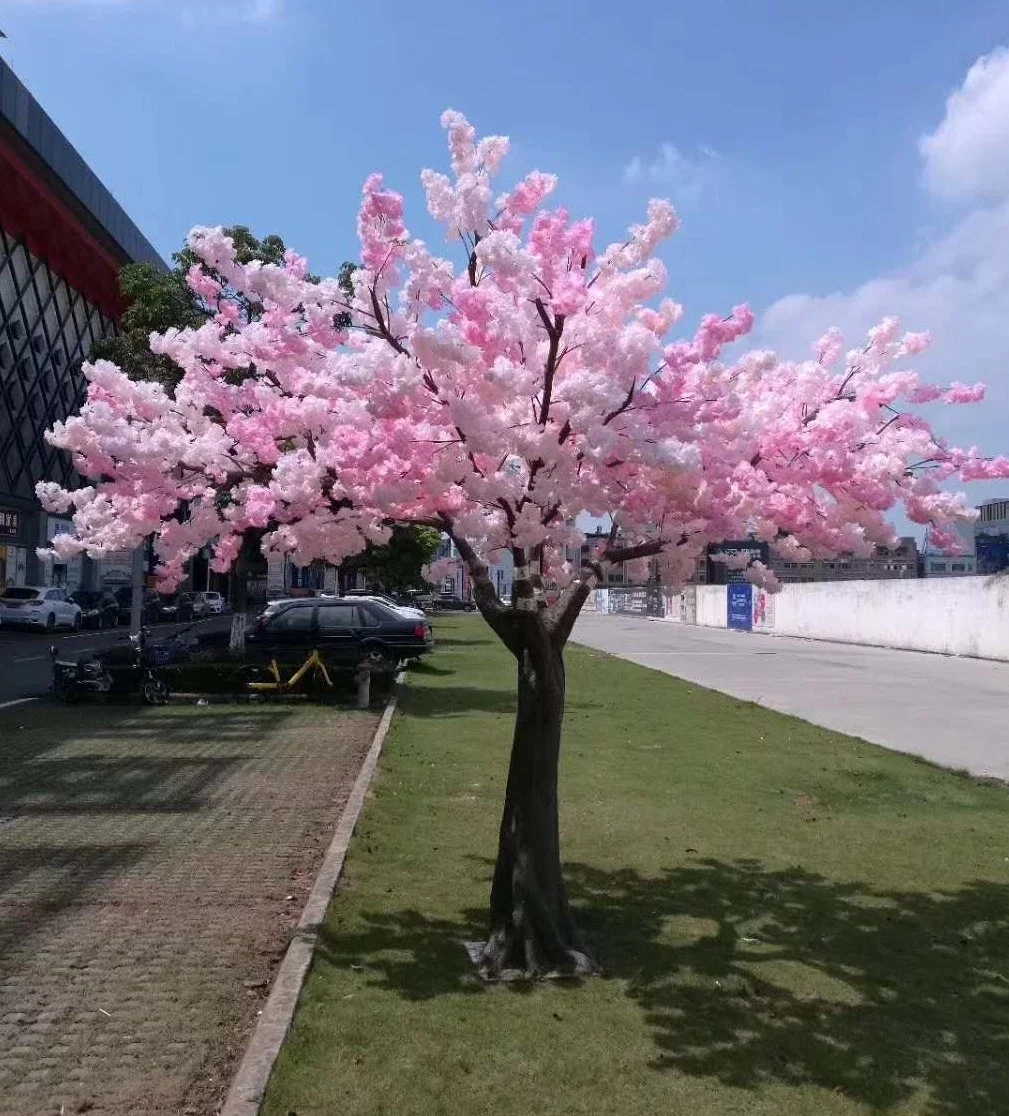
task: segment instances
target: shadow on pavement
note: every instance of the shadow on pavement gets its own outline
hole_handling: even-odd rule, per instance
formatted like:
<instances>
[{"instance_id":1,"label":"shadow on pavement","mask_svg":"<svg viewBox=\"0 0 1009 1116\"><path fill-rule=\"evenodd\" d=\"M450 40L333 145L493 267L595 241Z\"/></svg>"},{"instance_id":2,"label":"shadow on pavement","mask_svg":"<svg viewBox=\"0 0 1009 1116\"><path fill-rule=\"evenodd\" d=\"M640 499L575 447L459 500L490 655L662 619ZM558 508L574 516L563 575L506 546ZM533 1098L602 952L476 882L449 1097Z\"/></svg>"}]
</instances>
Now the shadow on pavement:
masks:
<instances>
[{"instance_id":1,"label":"shadow on pavement","mask_svg":"<svg viewBox=\"0 0 1009 1116\"><path fill-rule=\"evenodd\" d=\"M11 955L16 952L24 953L28 940L43 929L65 909L82 900L95 886L136 866L150 852L150 846L138 843L63 846L47 845L20 847L4 856L0 865L0 975L8 968Z\"/></svg>"}]
</instances>

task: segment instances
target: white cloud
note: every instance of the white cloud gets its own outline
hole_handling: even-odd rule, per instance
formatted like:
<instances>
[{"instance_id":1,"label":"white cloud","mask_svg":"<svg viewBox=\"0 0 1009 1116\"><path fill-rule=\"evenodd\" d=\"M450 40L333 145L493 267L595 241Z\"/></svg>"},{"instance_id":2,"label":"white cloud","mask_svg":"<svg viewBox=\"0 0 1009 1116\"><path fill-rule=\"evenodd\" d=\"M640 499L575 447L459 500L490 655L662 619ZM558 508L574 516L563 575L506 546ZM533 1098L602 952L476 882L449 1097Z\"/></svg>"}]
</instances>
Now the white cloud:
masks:
<instances>
[{"instance_id":1,"label":"white cloud","mask_svg":"<svg viewBox=\"0 0 1009 1116\"><path fill-rule=\"evenodd\" d=\"M961 87L953 91L947 100L945 116L934 132L920 138L919 149L925 164L925 180L930 189L945 198L965 200L999 199L1009 196L1009 48L1000 48L978 59L970 69Z\"/></svg>"},{"instance_id":2,"label":"white cloud","mask_svg":"<svg viewBox=\"0 0 1009 1116\"><path fill-rule=\"evenodd\" d=\"M986 453L1009 453L1009 160L994 138L1000 133L1009 146L1009 124L1004 116L994 120L998 103L1009 114L1009 52L999 51L976 62L961 88L949 98L945 119L921 145L929 185L953 196L976 199L973 209L958 216L950 227L924 244L910 260L890 273L869 279L853 290L823 295L795 294L779 299L760 317L755 342L797 359L810 355L812 343L831 325L839 326L852 346L858 343L867 329L888 314L898 314L908 330L931 330L936 344L915 365L934 380L986 381L990 390L984 403L975 406L931 408L930 417L941 434L962 445L978 444ZM974 496L985 496L985 486L972 486ZM996 86L1005 91L1002 101L995 97ZM986 486L1002 493L1009 485ZM999 176L999 159L1006 170Z\"/></svg>"},{"instance_id":3,"label":"white cloud","mask_svg":"<svg viewBox=\"0 0 1009 1116\"><path fill-rule=\"evenodd\" d=\"M623 168L623 180L630 184L650 183L666 188L676 197L692 201L700 196L710 182L717 154L711 147L701 146L697 157L686 156L672 143L662 143L654 159L648 162L636 155Z\"/></svg>"}]
</instances>

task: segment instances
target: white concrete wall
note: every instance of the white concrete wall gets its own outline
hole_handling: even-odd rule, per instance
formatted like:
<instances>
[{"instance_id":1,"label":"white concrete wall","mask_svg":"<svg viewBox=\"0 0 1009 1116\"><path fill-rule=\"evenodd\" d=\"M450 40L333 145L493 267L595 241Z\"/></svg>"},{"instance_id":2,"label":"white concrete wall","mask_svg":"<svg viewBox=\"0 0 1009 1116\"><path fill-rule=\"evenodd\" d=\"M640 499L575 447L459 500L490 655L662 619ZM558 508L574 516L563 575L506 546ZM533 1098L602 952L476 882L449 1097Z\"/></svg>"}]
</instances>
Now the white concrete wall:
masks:
<instances>
[{"instance_id":1,"label":"white concrete wall","mask_svg":"<svg viewBox=\"0 0 1009 1116\"><path fill-rule=\"evenodd\" d=\"M727 591L726 586L696 586L696 624L700 626L723 628L727 628Z\"/></svg>"},{"instance_id":2,"label":"white concrete wall","mask_svg":"<svg viewBox=\"0 0 1009 1116\"><path fill-rule=\"evenodd\" d=\"M775 633L994 659L1009 660L1009 578L979 576L970 578L864 581L786 586L775 601L774 628Z\"/></svg>"},{"instance_id":3,"label":"white concrete wall","mask_svg":"<svg viewBox=\"0 0 1009 1116\"><path fill-rule=\"evenodd\" d=\"M775 634L1009 661L1009 577L978 576L966 578L860 581L785 585L778 594L768 597L760 619L755 619L755 630ZM723 585L697 588L697 624L704 626L726 628L726 590ZM755 607L762 591L754 589Z\"/></svg>"}]
</instances>

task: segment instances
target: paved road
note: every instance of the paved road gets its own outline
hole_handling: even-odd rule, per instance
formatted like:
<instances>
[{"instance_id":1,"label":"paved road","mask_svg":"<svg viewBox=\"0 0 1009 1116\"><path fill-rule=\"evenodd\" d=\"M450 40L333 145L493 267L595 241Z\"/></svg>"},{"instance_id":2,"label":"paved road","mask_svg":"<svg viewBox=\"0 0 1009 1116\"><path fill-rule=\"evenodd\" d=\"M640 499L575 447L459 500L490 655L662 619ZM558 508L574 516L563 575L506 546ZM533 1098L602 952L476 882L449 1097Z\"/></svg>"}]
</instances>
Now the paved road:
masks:
<instances>
[{"instance_id":1,"label":"paved road","mask_svg":"<svg viewBox=\"0 0 1009 1116\"><path fill-rule=\"evenodd\" d=\"M578 621L573 637L578 642L644 665L899 751L916 754L942 765L1009 780L1009 664L989 661L718 630L627 617L586 614Z\"/></svg>"},{"instance_id":2,"label":"paved road","mask_svg":"<svg viewBox=\"0 0 1009 1116\"><path fill-rule=\"evenodd\" d=\"M22 698L39 696L47 691L51 677L49 647L55 642L61 655L76 658L88 649L102 647L127 638L127 627L122 627L106 631L89 631L72 634L60 631L54 635L48 633L6 628L0 629L0 705ZM158 624L152 630L155 640L161 640L189 624ZM229 616L201 621L197 630L206 630L210 627L231 624Z\"/></svg>"}]
</instances>

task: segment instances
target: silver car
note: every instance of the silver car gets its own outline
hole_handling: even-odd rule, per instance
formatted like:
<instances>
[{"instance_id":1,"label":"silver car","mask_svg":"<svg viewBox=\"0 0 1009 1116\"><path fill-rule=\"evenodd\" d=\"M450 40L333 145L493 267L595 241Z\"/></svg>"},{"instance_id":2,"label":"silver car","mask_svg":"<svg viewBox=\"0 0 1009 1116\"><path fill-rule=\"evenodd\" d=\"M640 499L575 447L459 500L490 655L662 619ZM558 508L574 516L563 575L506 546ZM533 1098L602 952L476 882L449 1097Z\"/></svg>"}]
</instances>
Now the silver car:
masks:
<instances>
[{"instance_id":1,"label":"silver car","mask_svg":"<svg viewBox=\"0 0 1009 1116\"><path fill-rule=\"evenodd\" d=\"M64 589L40 586L9 586L0 593L0 624L4 627L28 627L45 629L51 631L59 627L78 629L81 623L81 608Z\"/></svg>"}]
</instances>

